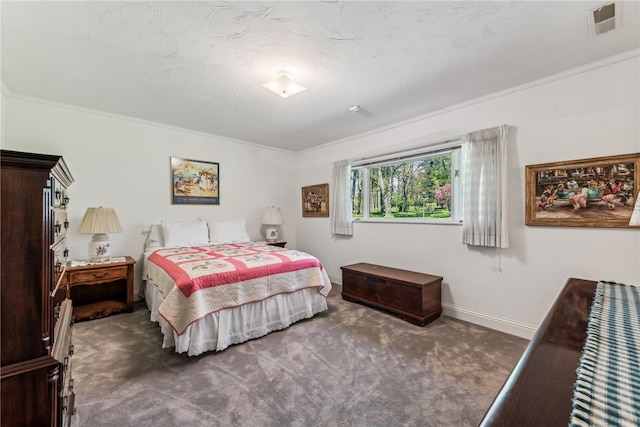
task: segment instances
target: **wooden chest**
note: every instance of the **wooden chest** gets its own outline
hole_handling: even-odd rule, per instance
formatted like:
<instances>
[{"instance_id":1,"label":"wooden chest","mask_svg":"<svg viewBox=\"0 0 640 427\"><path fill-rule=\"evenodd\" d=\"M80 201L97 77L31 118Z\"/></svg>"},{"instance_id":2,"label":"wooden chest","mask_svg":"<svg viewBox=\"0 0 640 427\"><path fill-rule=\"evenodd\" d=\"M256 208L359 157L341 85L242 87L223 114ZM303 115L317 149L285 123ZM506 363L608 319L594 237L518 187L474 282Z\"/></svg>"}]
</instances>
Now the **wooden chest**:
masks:
<instances>
[{"instance_id":1,"label":"wooden chest","mask_svg":"<svg viewBox=\"0 0 640 427\"><path fill-rule=\"evenodd\" d=\"M342 271L343 284L342 296L344 300L363 303L397 314L401 318L416 325L423 326L438 318L442 312L441 299L441 287L442 277L365 263L359 263L341 267Z\"/></svg>"}]
</instances>

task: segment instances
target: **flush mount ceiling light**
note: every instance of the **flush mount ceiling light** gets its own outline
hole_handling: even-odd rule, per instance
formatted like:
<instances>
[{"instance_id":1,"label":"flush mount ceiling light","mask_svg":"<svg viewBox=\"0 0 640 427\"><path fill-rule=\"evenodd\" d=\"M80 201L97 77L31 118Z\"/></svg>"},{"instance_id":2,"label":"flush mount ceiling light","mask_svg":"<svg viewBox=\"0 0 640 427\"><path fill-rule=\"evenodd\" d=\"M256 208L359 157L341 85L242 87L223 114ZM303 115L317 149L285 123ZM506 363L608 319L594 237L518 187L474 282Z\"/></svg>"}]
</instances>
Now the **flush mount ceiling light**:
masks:
<instances>
[{"instance_id":1,"label":"flush mount ceiling light","mask_svg":"<svg viewBox=\"0 0 640 427\"><path fill-rule=\"evenodd\" d=\"M282 71L278 73L277 77L270 81L262 84L262 86L285 98L294 95L308 89L298 84L293 80L288 72Z\"/></svg>"}]
</instances>

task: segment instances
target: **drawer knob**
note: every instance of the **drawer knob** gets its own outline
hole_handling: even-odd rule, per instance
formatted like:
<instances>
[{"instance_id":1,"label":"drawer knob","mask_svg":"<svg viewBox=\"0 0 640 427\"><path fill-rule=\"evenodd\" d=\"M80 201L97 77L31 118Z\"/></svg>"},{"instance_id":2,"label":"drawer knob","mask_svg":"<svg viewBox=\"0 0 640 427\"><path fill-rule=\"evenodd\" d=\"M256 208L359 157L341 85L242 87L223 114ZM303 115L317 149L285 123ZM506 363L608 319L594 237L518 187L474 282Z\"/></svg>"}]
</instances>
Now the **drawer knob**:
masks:
<instances>
[{"instance_id":1,"label":"drawer knob","mask_svg":"<svg viewBox=\"0 0 640 427\"><path fill-rule=\"evenodd\" d=\"M93 273L93 277L96 279L98 279L106 277L109 274L105 272L103 273Z\"/></svg>"},{"instance_id":2,"label":"drawer knob","mask_svg":"<svg viewBox=\"0 0 640 427\"><path fill-rule=\"evenodd\" d=\"M46 349L49 350L50 348L50 337L47 335L43 335L42 342L43 340Z\"/></svg>"}]
</instances>

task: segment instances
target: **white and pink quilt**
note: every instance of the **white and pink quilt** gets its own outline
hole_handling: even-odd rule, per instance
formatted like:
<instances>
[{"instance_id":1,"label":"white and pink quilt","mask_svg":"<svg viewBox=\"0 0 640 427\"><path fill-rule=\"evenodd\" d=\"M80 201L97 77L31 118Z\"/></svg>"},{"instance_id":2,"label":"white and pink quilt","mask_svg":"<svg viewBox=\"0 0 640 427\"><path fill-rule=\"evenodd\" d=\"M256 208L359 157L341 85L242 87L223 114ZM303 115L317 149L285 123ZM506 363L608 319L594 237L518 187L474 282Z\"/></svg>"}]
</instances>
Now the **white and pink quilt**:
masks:
<instances>
[{"instance_id":1,"label":"white and pink quilt","mask_svg":"<svg viewBox=\"0 0 640 427\"><path fill-rule=\"evenodd\" d=\"M182 334L189 325L209 314L221 310L264 300L275 295L289 293L308 288L318 288L318 293L326 298L331 290L331 283L324 268L318 259L306 253L294 250L250 242L219 245L163 248L151 254L148 259L147 276L163 296L164 300L158 309L158 314L165 319L178 335Z\"/></svg>"}]
</instances>

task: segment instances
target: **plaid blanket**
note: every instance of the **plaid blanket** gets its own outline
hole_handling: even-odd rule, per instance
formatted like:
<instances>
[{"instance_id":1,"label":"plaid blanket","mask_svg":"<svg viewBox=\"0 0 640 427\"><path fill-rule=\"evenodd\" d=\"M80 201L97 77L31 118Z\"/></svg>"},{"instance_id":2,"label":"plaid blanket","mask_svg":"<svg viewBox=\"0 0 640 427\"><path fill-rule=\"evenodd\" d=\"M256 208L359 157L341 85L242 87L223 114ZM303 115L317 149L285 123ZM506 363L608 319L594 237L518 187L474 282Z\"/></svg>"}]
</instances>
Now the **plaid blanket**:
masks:
<instances>
[{"instance_id":1,"label":"plaid blanket","mask_svg":"<svg viewBox=\"0 0 640 427\"><path fill-rule=\"evenodd\" d=\"M640 426L640 288L612 282L599 281L597 285L587 329L587 336L578 370L574 393L573 408L569 426Z\"/></svg>"}]
</instances>

